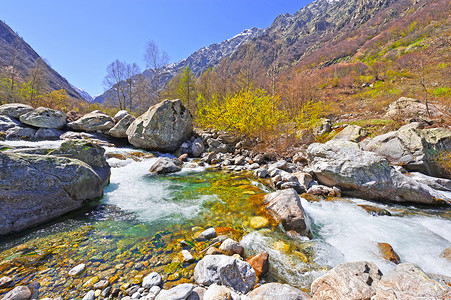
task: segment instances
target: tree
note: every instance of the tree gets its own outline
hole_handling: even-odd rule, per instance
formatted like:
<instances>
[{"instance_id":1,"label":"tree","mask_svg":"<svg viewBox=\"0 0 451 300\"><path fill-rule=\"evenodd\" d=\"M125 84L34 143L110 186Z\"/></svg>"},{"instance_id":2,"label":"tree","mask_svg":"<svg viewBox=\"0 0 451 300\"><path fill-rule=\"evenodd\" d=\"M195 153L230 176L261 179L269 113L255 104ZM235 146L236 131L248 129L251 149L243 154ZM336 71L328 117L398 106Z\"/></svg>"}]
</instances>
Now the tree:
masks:
<instances>
[{"instance_id":1,"label":"tree","mask_svg":"<svg viewBox=\"0 0 451 300\"><path fill-rule=\"evenodd\" d=\"M194 104L195 94L195 86L196 78L189 65L183 70L183 71L178 88L178 93L183 103L184 101L190 111L194 112L194 107L192 107L192 104Z\"/></svg>"},{"instance_id":2,"label":"tree","mask_svg":"<svg viewBox=\"0 0 451 300\"><path fill-rule=\"evenodd\" d=\"M126 78L126 88L127 96L129 103L129 110L132 111L134 110L134 100L136 96L136 76L141 73L139 66L135 63L131 64L125 64Z\"/></svg>"},{"instance_id":3,"label":"tree","mask_svg":"<svg viewBox=\"0 0 451 300\"><path fill-rule=\"evenodd\" d=\"M48 88L47 83L47 78L45 73L45 69L46 65L42 58L38 58L35 62L33 68L32 67L28 76L27 75L26 83L23 88L26 93L29 102L32 106L37 104L38 99L44 91Z\"/></svg>"},{"instance_id":4,"label":"tree","mask_svg":"<svg viewBox=\"0 0 451 300\"><path fill-rule=\"evenodd\" d=\"M144 55L144 59L147 68L151 69L153 72L153 79L151 83L152 90L156 97L158 102L162 101L161 100L161 92L162 88L161 77L164 70L164 66L168 63L169 57L165 51L160 51L158 47L154 41L149 41L147 44Z\"/></svg>"},{"instance_id":5,"label":"tree","mask_svg":"<svg viewBox=\"0 0 451 300\"><path fill-rule=\"evenodd\" d=\"M113 102L115 100L121 110L125 109L126 103L126 94L124 81L126 80L126 68L124 62L118 61L120 60L116 60L108 65L106 70L107 74L104 80L104 84L109 92L107 93L107 97L112 98Z\"/></svg>"}]
</instances>

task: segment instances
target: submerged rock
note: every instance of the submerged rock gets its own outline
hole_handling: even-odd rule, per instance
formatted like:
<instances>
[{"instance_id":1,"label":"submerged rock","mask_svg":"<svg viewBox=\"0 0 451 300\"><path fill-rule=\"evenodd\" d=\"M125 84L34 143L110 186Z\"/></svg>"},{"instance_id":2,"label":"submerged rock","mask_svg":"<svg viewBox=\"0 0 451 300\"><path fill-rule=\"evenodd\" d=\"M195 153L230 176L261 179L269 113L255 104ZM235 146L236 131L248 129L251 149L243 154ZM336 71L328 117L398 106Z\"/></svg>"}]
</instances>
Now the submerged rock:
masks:
<instances>
[{"instance_id":1,"label":"submerged rock","mask_svg":"<svg viewBox=\"0 0 451 300\"><path fill-rule=\"evenodd\" d=\"M346 141L332 141L322 144L311 144L308 149L309 164L320 183L329 186L337 186L341 188L343 193L352 196L360 198L385 201L404 202L410 202L428 204L438 204L437 198L446 200L446 196L436 192L427 186L420 183L404 175L390 167L387 160L381 156L375 153L361 150L358 144Z\"/></svg>"},{"instance_id":2,"label":"submerged rock","mask_svg":"<svg viewBox=\"0 0 451 300\"><path fill-rule=\"evenodd\" d=\"M42 128L48 128L59 129L63 128L66 124L66 115L60 111L42 107L36 109L27 113L21 115L19 119L23 123L32 126Z\"/></svg>"},{"instance_id":3,"label":"submerged rock","mask_svg":"<svg viewBox=\"0 0 451 300\"><path fill-rule=\"evenodd\" d=\"M86 264L82 263L73 268L68 272L69 276L78 276L82 274L86 269Z\"/></svg>"},{"instance_id":4,"label":"submerged rock","mask_svg":"<svg viewBox=\"0 0 451 300\"><path fill-rule=\"evenodd\" d=\"M27 300L31 298L32 294L31 290L26 286L18 286L16 287L4 295L1 299L2 300Z\"/></svg>"},{"instance_id":5,"label":"submerged rock","mask_svg":"<svg viewBox=\"0 0 451 300\"><path fill-rule=\"evenodd\" d=\"M223 255L206 255L196 266L194 272L194 279L197 284L209 286L214 283L229 287L238 292L242 293L246 293L252 290L256 283L256 274L251 265L248 263L235 258Z\"/></svg>"},{"instance_id":6,"label":"submerged rock","mask_svg":"<svg viewBox=\"0 0 451 300\"><path fill-rule=\"evenodd\" d=\"M303 300L312 299L309 295L302 291L287 284L275 283L266 283L255 289L248 295L251 300L271 300L275 299L286 300Z\"/></svg>"},{"instance_id":7,"label":"submerged rock","mask_svg":"<svg viewBox=\"0 0 451 300\"><path fill-rule=\"evenodd\" d=\"M388 260L396 264L402 263L399 256L394 250L390 244L386 243L378 243L378 247L381 255L384 259Z\"/></svg>"},{"instance_id":8,"label":"submerged rock","mask_svg":"<svg viewBox=\"0 0 451 300\"><path fill-rule=\"evenodd\" d=\"M309 218L302 207L301 200L294 189L286 189L266 195L264 199L265 208L277 222L281 222L286 231L293 230L302 235L312 237L311 223Z\"/></svg>"},{"instance_id":9,"label":"submerged rock","mask_svg":"<svg viewBox=\"0 0 451 300\"><path fill-rule=\"evenodd\" d=\"M192 120L192 116L188 109L184 106L180 100L165 100L160 103L151 107L148 111L139 117L131 124L127 130L128 139L131 144L137 147L145 149L166 152L173 152L186 140L191 136L193 128Z\"/></svg>"},{"instance_id":10,"label":"submerged rock","mask_svg":"<svg viewBox=\"0 0 451 300\"><path fill-rule=\"evenodd\" d=\"M451 287L443 283L436 281L417 266L410 263L402 263L395 268L384 275L377 286L374 300L416 299L449 299L451 296Z\"/></svg>"},{"instance_id":11,"label":"submerged rock","mask_svg":"<svg viewBox=\"0 0 451 300\"><path fill-rule=\"evenodd\" d=\"M12 278L5 276L0 278L0 289L2 289L9 286L14 280Z\"/></svg>"},{"instance_id":12,"label":"submerged rock","mask_svg":"<svg viewBox=\"0 0 451 300\"><path fill-rule=\"evenodd\" d=\"M79 160L60 157L0 152L0 196L0 234L5 234L34 226L57 217L63 214L81 207L85 200L100 198L103 194L103 182L90 166Z\"/></svg>"},{"instance_id":13,"label":"submerged rock","mask_svg":"<svg viewBox=\"0 0 451 300\"><path fill-rule=\"evenodd\" d=\"M375 295L382 273L374 263L361 261L363 262L358 262L342 263L334 268L325 275L317 279L312 283L311 288L313 299L369 299Z\"/></svg>"}]
</instances>

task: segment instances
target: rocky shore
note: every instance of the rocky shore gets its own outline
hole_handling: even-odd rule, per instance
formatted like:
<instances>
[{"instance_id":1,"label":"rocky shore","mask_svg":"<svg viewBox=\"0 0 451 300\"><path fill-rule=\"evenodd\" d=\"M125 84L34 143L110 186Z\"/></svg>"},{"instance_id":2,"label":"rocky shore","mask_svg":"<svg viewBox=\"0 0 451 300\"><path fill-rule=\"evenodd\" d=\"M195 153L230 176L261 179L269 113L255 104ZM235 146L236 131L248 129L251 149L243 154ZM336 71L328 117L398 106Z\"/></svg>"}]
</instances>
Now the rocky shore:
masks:
<instances>
[{"instance_id":1,"label":"rocky shore","mask_svg":"<svg viewBox=\"0 0 451 300\"><path fill-rule=\"evenodd\" d=\"M276 191L265 196L262 203L265 213L288 234L307 239L313 237L310 218L301 203L301 197L307 200L346 196L355 197L377 201L435 206L450 206L451 181L435 159L438 152L451 148L451 130L447 128L425 128L421 122L412 122L395 131L367 139L361 127L349 125L333 139L323 144L316 143L297 149L291 157L279 159L264 153L257 153L250 150L256 141L240 138L226 132L193 130L192 116L179 100L165 100L136 119L124 110L111 117L100 111L95 111L69 123L66 114L45 108L34 109L23 104L9 104L0 106L0 140L15 141L64 140L57 149L2 146L0 154L0 234L10 234L49 221L70 211L80 209L87 201L103 196L103 187L109 184L110 169L102 146L129 143L136 147L157 152L173 152L174 158L160 156L148 171L156 176L181 171L184 162L189 161L233 172L250 172ZM115 298L122 299L378 299L408 299L412 298L445 299L451 296L451 278L426 273L414 264L401 261L390 245L379 245L388 260L398 264L393 270L384 274L374 263L363 261L340 264L313 282L308 293L286 284L271 282L266 284L264 277L271 263L271 257L265 252L248 258L246 248L216 228L210 228L197 235L199 240L216 240L215 245L196 255L203 257L194 265L193 282L180 284L169 289L163 289L164 275L153 271L140 280L116 286L109 276L93 276L82 285L88 290L82 300ZM33 292L28 286L14 286L14 278L0 277L0 291L6 291L1 299L31 299ZM76 278L87 271L87 266L80 262L68 270L67 276ZM179 253L187 263L195 260L188 246ZM451 261L451 251L448 247L440 254ZM366 207L367 212L382 214L376 207ZM255 218L255 229L268 220Z\"/></svg>"}]
</instances>

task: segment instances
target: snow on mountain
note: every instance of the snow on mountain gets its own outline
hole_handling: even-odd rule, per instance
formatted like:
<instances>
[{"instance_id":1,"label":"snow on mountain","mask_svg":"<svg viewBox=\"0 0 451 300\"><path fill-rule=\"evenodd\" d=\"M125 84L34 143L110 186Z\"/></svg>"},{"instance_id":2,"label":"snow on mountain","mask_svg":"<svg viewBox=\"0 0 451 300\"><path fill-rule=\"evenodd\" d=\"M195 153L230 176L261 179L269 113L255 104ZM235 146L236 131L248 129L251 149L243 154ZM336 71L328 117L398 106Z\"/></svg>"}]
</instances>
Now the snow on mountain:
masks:
<instances>
[{"instance_id":1,"label":"snow on mountain","mask_svg":"<svg viewBox=\"0 0 451 300\"><path fill-rule=\"evenodd\" d=\"M90 102L94 102L94 97L93 97L87 92L71 84L70 84L72 88L76 90L86 101Z\"/></svg>"}]
</instances>

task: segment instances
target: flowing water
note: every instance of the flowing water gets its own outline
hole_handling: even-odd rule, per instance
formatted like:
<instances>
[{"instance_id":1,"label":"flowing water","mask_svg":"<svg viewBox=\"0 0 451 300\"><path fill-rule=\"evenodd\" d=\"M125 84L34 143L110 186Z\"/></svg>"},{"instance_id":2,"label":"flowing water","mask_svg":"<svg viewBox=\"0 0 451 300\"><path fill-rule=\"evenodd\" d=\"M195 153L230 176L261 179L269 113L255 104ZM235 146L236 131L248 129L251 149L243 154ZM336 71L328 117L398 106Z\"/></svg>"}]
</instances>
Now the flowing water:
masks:
<instances>
[{"instance_id":1,"label":"flowing water","mask_svg":"<svg viewBox=\"0 0 451 300\"><path fill-rule=\"evenodd\" d=\"M286 282L307 291L312 281L340 262L363 260L373 261L385 272L393 268L394 264L382 258L377 247L378 242L390 243L402 260L415 263L428 272L451 276L451 264L439 255L444 249L451 246L451 210L447 208L423 208L378 204L359 199L333 199L317 201L302 200L302 204L313 223L314 240L288 235L274 223L255 231L250 222L252 217L265 215L262 209L262 196L270 191L263 181L259 181L250 175L208 170L193 163L187 165L180 173L164 176L151 176L148 172L153 156L131 149L106 148L112 168L111 181L102 199L93 202L85 209L29 231L0 240L0 276L14 277L15 285L26 284L33 288L35 298L62 296L64 299L82 297L98 279L108 279L112 286L120 287L127 283L140 283L145 275L152 271L160 272L165 280L165 287L192 281L195 263L183 263L180 251L187 248L198 261L202 258L204 249L217 241L197 241L196 237L204 228L215 227L219 233L242 241L248 256L266 250L270 255L271 271L263 280ZM73 279L66 274L71 268L82 262L87 263L87 273ZM391 216L372 215L358 205L369 205L390 211ZM9 146L34 146L37 144L18 142ZM44 147L56 148L58 143L40 144ZM10 289L0 290L0 295Z\"/></svg>"}]
</instances>

